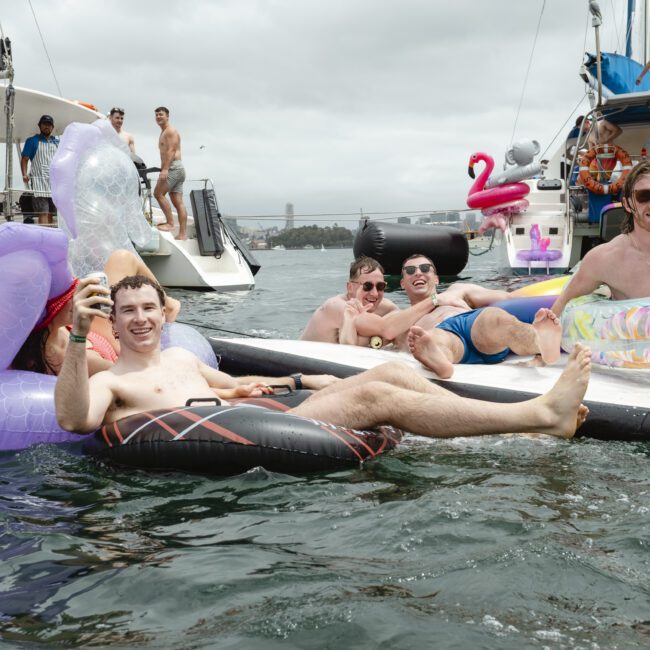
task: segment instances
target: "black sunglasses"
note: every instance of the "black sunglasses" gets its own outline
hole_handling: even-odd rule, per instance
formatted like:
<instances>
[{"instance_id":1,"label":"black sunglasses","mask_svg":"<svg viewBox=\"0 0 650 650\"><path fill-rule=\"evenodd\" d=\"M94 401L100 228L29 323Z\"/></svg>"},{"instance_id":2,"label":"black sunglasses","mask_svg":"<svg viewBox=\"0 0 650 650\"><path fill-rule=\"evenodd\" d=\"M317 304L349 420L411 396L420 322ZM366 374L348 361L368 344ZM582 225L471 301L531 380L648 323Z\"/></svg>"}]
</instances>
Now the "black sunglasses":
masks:
<instances>
[{"instance_id":1,"label":"black sunglasses","mask_svg":"<svg viewBox=\"0 0 650 650\"><path fill-rule=\"evenodd\" d=\"M634 190L633 195L634 193L634 200L638 203L645 203L650 202L650 190L646 189L641 190Z\"/></svg>"},{"instance_id":2,"label":"black sunglasses","mask_svg":"<svg viewBox=\"0 0 650 650\"><path fill-rule=\"evenodd\" d=\"M418 265L412 265L404 266L402 270L409 275L414 275L418 268L423 273L427 273L433 269L435 271L433 264L429 263L423 263Z\"/></svg>"},{"instance_id":3,"label":"black sunglasses","mask_svg":"<svg viewBox=\"0 0 650 650\"><path fill-rule=\"evenodd\" d=\"M365 292L370 292L374 288L376 288L378 292L384 291L387 285L387 283L383 281L380 281L376 283L372 283L371 281L366 281L362 283L355 281L349 281L353 283L360 284Z\"/></svg>"}]
</instances>

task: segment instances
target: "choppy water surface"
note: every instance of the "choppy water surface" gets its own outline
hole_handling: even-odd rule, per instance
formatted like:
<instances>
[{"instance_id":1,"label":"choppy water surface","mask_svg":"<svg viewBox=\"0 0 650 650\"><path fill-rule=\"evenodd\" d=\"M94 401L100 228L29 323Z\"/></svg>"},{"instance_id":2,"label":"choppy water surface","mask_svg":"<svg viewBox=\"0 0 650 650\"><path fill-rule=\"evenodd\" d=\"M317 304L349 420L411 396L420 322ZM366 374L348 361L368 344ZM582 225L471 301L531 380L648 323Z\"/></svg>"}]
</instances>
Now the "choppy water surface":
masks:
<instances>
[{"instance_id":1,"label":"choppy water surface","mask_svg":"<svg viewBox=\"0 0 650 650\"><path fill-rule=\"evenodd\" d=\"M650 646L649 539L650 492L649 445L637 443L492 437L439 442L410 437L398 450L359 470L304 477L271 474L263 470L225 479L116 470L86 459L75 446L42 446L0 457L2 463L0 509L3 530L1 552L0 630L6 647L54 646L192 648L626 648ZM352 251L269 251L258 254L263 265L255 292L225 295L178 292L186 307L182 319L225 330L263 336L296 337L314 307L343 286ZM495 286L511 286L523 281L496 277L490 257L474 258L464 276Z\"/></svg>"}]
</instances>

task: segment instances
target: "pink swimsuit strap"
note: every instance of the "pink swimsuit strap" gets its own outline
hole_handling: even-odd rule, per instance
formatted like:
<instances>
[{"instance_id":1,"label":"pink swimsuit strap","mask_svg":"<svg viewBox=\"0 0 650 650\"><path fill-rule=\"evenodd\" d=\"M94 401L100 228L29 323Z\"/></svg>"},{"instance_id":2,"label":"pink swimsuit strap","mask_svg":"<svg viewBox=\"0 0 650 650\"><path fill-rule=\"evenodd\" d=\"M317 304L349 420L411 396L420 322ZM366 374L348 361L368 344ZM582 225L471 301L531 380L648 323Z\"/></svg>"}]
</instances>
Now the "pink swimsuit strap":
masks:
<instances>
[{"instance_id":1,"label":"pink swimsuit strap","mask_svg":"<svg viewBox=\"0 0 650 650\"><path fill-rule=\"evenodd\" d=\"M106 338L95 332L92 331L88 333L87 338L91 344L92 350L98 353L101 357L114 363L117 361L117 355L114 349Z\"/></svg>"}]
</instances>

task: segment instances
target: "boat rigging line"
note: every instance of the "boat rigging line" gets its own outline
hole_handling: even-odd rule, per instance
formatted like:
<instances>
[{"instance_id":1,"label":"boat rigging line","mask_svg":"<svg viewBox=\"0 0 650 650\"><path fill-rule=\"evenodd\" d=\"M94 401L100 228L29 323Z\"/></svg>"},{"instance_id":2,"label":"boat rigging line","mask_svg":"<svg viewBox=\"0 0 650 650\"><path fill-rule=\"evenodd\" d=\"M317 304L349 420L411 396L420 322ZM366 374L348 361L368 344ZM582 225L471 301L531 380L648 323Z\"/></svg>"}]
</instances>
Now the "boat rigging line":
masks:
<instances>
[{"instance_id":1,"label":"boat rigging line","mask_svg":"<svg viewBox=\"0 0 650 650\"><path fill-rule=\"evenodd\" d=\"M541 24L543 14L545 8L546 0L543 0L542 6L539 17L537 27L529 60L524 81L523 83L522 90L513 127L510 143L511 145L513 144L517 125L522 106L530 71Z\"/></svg>"},{"instance_id":2,"label":"boat rigging line","mask_svg":"<svg viewBox=\"0 0 650 650\"><path fill-rule=\"evenodd\" d=\"M54 70L53 64L50 57L43 35L37 18L31 0L27 0L34 18L35 23L49 64L51 69L54 80L58 90L60 97L63 97L63 94Z\"/></svg>"},{"instance_id":3,"label":"boat rigging line","mask_svg":"<svg viewBox=\"0 0 650 650\"><path fill-rule=\"evenodd\" d=\"M267 339L272 338L267 336L261 336L258 334L250 334L243 332L231 330L213 326L207 325L201 323L191 322L178 319L174 321L174 322L193 327L199 330L205 329L217 332L223 332L236 335L241 337L258 338Z\"/></svg>"}]
</instances>

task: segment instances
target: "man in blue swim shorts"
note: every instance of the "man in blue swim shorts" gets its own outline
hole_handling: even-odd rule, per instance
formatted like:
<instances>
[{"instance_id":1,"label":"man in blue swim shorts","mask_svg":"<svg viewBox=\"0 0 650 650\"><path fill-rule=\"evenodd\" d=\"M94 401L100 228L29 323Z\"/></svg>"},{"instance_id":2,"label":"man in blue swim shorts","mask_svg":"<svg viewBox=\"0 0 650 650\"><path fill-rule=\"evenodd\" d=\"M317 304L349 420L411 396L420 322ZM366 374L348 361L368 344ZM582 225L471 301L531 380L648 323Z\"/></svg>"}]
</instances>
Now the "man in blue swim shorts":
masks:
<instances>
[{"instance_id":1,"label":"man in blue swim shorts","mask_svg":"<svg viewBox=\"0 0 650 650\"><path fill-rule=\"evenodd\" d=\"M401 341L422 364L444 379L452 376L454 363L481 364L499 363L511 352L520 355L541 355L542 362L553 363L559 358L560 350L561 329L559 320L550 309L539 309L532 324L524 323L499 307L489 307L492 303L510 298L506 291L488 289L470 283L453 283L444 293L444 305L438 305L437 289L439 281L434 264L428 257L416 253L403 262L401 284L412 306L424 300L433 302L436 307L402 335Z\"/></svg>"}]
</instances>

